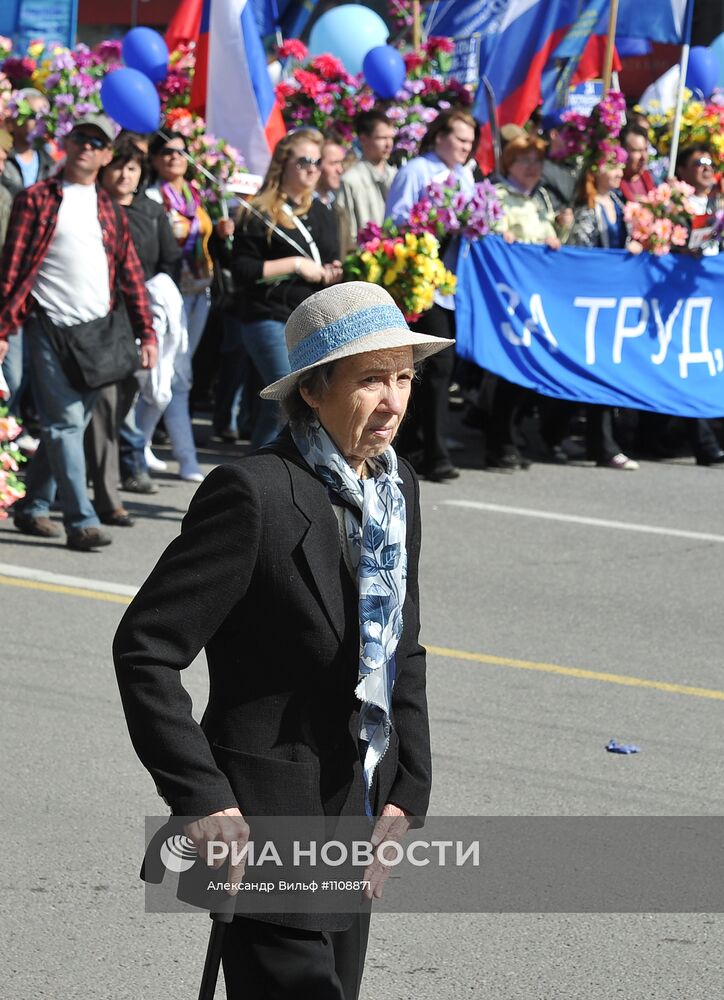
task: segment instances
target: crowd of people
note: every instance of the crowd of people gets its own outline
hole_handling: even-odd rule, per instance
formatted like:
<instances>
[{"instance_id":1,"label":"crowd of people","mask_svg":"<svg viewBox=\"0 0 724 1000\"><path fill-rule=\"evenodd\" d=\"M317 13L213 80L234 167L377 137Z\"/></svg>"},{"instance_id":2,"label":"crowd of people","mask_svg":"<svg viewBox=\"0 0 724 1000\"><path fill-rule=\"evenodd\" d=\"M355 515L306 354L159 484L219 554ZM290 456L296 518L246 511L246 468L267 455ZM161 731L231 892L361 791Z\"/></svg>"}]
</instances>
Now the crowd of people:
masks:
<instances>
[{"instance_id":1,"label":"crowd of people","mask_svg":"<svg viewBox=\"0 0 724 1000\"><path fill-rule=\"evenodd\" d=\"M453 176L463 193L482 178L474 157L479 128L467 109L447 108L430 124L416 156L398 168L390 163L396 128L381 105L357 116L355 147L313 128L297 128L278 142L258 193L230 203L231 217L213 221L195 186L188 182L188 139L173 130L149 136L121 131L102 113L81 117L57 151L34 145L29 136L48 103L39 91L23 91L0 150L0 358L9 411L26 422L20 445L29 457L25 497L14 505L14 524L23 533L49 538L63 535L49 511L59 504L69 547L88 551L111 543L106 526L133 526L119 491L154 494L153 474L167 467L153 451L154 441L168 441L180 478L197 483L205 477L197 456L190 408L202 401L212 408L214 433L224 441L249 440L253 449L270 444L283 420L277 401L259 398L258 389L285 377L291 368L283 330L292 311L316 291L344 280L342 263L367 225L389 219L402 224L428 184ZM645 121L633 114L621 133L614 155L572 163L559 159L560 121L544 119L525 128L505 125L494 179L503 214L499 230L507 242L641 251L626 222L624 205L651 192L667 167L653 156ZM564 463L575 455L570 440L572 420L582 418L586 428L578 454L611 469L634 470L639 467L619 443L616 412L610 407L586 406L540 397L457 358L452 346L431 356L419 373L397 447L427 479L441 483L459 476L451 456L448 420L451 385L463 387L465 423L481 432L484 466L512 471L529 467L523 418L534 415L550 461ZM125 322L141 345L137 368L111 384L95 386L75 376L59 345L70 327ZM711 149L700 143L680 150L675 173L695 190L692 199L703 216L722 211L722 191ZM724 451L711 421L686 419L677 426L699 465L724 466ZM634 441L642 455L664 458L673 444L669 416L641 413ZM412 325L418 333L455 340L455 297L437 294L434 305ZM459 240L450 237L441 247L445 265L454 272ZM695 252L714 255L722 248L720 235Z\"/></svg>"}]
</instances>

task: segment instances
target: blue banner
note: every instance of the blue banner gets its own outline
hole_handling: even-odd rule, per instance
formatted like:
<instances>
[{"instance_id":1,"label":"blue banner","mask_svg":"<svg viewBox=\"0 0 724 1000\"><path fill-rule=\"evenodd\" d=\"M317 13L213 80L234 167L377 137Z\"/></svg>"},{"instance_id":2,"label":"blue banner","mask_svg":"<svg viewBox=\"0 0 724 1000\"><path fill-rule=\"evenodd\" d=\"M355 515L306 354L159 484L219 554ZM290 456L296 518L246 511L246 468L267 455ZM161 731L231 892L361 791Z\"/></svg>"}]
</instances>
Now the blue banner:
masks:
<instances>
[{"instance_id":1,"label":"blue banner","mask_svg":"<svg viewBox=\"0 0 724 1000\"><path fill-rule=\"evenodd\" d=\"M78 0L3 0L0 13L0 34L6 35L12 38L15 51L24 53L29 43L35 40L42 40L48 43L57 43L72 48L75 44L77 28Z\"/></svg>"},{"instance_id":2,"label":"blue banner","mask_svg":"<svg viewBox=\"0 0 724 1000\"><path fill-rule=\"evenodd\" d=\"M625 251L565 247L556 251L544 247L520 244L508 245L498 236L463 246L459 259L456 304L458 354L509 380L550 396L588 403L643 409L683 416L708 418L724 416L724 254L699 259L678 255L657 257L645 253L635 257Z\"/></svg>"}]
</instances>

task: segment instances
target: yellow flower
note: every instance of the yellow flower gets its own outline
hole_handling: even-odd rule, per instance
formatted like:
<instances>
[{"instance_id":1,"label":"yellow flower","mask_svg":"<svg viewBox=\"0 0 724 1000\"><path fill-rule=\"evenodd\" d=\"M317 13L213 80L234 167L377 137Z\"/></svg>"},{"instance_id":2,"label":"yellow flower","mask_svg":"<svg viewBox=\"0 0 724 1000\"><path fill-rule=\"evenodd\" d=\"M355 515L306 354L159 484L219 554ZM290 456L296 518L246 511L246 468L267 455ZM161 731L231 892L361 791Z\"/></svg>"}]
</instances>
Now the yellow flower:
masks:
<instances>
[{"instance_id":1,"label":"yellow flower","mask_svg":"<svg viewBox=\"0 0 724 1000\"><path fill-rule=\"evenodd\" d=\"M368 281L374 283L379 283L380 278L382 275L382 269L378 262L373 260L368 269L367 278Z\"/></svg>"},{"instance_id":2,"label":"yellow flower","mask_svg":"<svg viewBox=\"0 0 724 1000\"><path fill-rule=\"evenodd\" d=\"M45 43L41 41L35 41L28 46L27 50L27 54L33 59L37 59L43 51L45 47Z\"/></svg>"},{"instance_id":3,"label":"yellow flower","mask_svg":"<svg viewBox=\"0 0 724 1000\"><path fill-rule=\"evenodd\" d=\"M394 282L398 275L398 273L394 267L388 267L384 274L383 281L383 285L388 286Z\"/></svg>"},{"instance_id":4,"label":"yellow flower","mask_svg":"<svg viewBox=\"0 0 724 1000\"><path fill-rule=\"evenodd\" d=\"M416 251L418 247L418 237L412 233L406 233L404 238L405 244L408 248Z\"/></svg>"}]
</instances>

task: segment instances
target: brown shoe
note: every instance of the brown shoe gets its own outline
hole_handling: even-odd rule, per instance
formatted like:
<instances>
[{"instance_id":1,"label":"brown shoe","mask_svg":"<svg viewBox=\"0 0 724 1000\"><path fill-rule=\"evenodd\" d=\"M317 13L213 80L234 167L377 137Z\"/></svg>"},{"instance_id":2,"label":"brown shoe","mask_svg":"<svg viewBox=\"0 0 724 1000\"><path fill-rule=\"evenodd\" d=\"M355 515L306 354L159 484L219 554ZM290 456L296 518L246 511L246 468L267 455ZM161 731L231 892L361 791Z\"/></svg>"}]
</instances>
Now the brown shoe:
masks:
<instances>
[{"instance_id":1,"label":"brown shoe","mask_svg":"<svg viewBox=\"0 0 724 1000\"><path fill-rule=\"evenodd\" d=\"M109 534L100 528L95 526L73 529L68 532L66 544L71 549L79 551L89 551L99 547L110 545L112 540Z\"/></svg>"},{"instance_id":2,"label":"brown shoe","mask_svg":"<svg viewBox=\"0 0 724 1000\"><path fill-rule=\"evenodd\" d=\"M123 508L119 508L108 512L99 514L99 519L102 524L106 525L122 527L130 527L134 525L135 521L128 511Z\"/></svg>"},{"instance_id":3,"label":"brown shoe","mask_svg":"<svg viewBox=\"0 0 724 1000\"><path fill-rule=\"evenodd\" d=\"M59 537L63 534L60 527L52 522L50 518L17 512L14 516L14 524L17 529L23 533L29 535L48 538Z\"/></svg>"}]
</instances>

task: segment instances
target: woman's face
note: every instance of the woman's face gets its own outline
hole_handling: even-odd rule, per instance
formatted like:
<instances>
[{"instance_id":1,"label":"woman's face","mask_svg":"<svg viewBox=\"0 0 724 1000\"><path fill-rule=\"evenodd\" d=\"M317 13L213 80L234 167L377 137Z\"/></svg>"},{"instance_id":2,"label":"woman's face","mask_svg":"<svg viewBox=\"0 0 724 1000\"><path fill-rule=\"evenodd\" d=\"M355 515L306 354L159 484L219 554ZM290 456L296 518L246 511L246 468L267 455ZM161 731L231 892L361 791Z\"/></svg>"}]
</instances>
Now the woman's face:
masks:
<instances>
[{"instance_id":1,"label":"woman's face","mask_svg":"<svg viewBox=\"0 0 724 1000\"><path fill-rule=\"evenodd\" d=\"M114 199L121 201L130 197L135 193L139 185L142 173L141 165L136 160L129 160L126 164L112 163L103 170L102 185L105 189Z\"/></svg>"},{"instance_id":2,"label":"woman's face","mask_svg":"<svg viewBox=\"0 0 724 1000\"><path fill-rule=\"evenodd\" d=\"M456 120L452 124L450 132L438 134L435 141L435 152L446 165L451 168L457 165L463 165L468 162L472 154L475 137L475 129L465 122Z\"/></svg>"},{"instance_id":3,"label":"woman's face","mask_svg":"<svg viewBox=\"0 0 724 1000\"><path fill-rule=\"evenodd\" d=\"M183 155L185 147L182 138L171 138L152 158L152 163L155 171L163 181L171 181L178 180L184 176L187 170L188 162Z\"/></svg>"},{"instance_id":4,"label":"woman's face","mask_svg":"<svg viewBox=\"0 0 724 1000\"><path fill-rule=\"evenodd\" d=\"M342 359L335 364L329 386L319 397L313 397L304 387L300 390L304 399L316 413L319 420L351 467L359 471L366 460L381 454L389 447L399 428L408 404L414 372L412 347L365 353Z\"/></svg>"},{"instance_id":5,"label":"woman's face","mask_svg":"<svg viewBox=\"0 0 724 1000\"><path fill-rule=\"evenodd\" d=\"M540 181L542 170L542 156L534 149L530 149L519 152L508 169L508 176L522 191L532 191Z\"/></svg>"},{"instance_id":6,"label":"woman's face","mask_svg":"<svg viewBox=\"0 0 724 1000\"><path fill-rule=\"evenodd\" d=\"M596 175L596 186L599 191L606 192L619 189L623 178L623 165L618 164L601 168Z\"/></svg>"},{"instance_id":7,"label":"woman's face","mask_svg":"<svg viewBox=\"0 0 724 1000\"><path fill-rule=\"evenodd\" d=\"M282 176L282 189L293 197L300 197L312 190L316 187L320 176L321 160L321 148L309 139L294 145L291 150L289 158L286 162Z\"/></svg>"}]
</instances>

